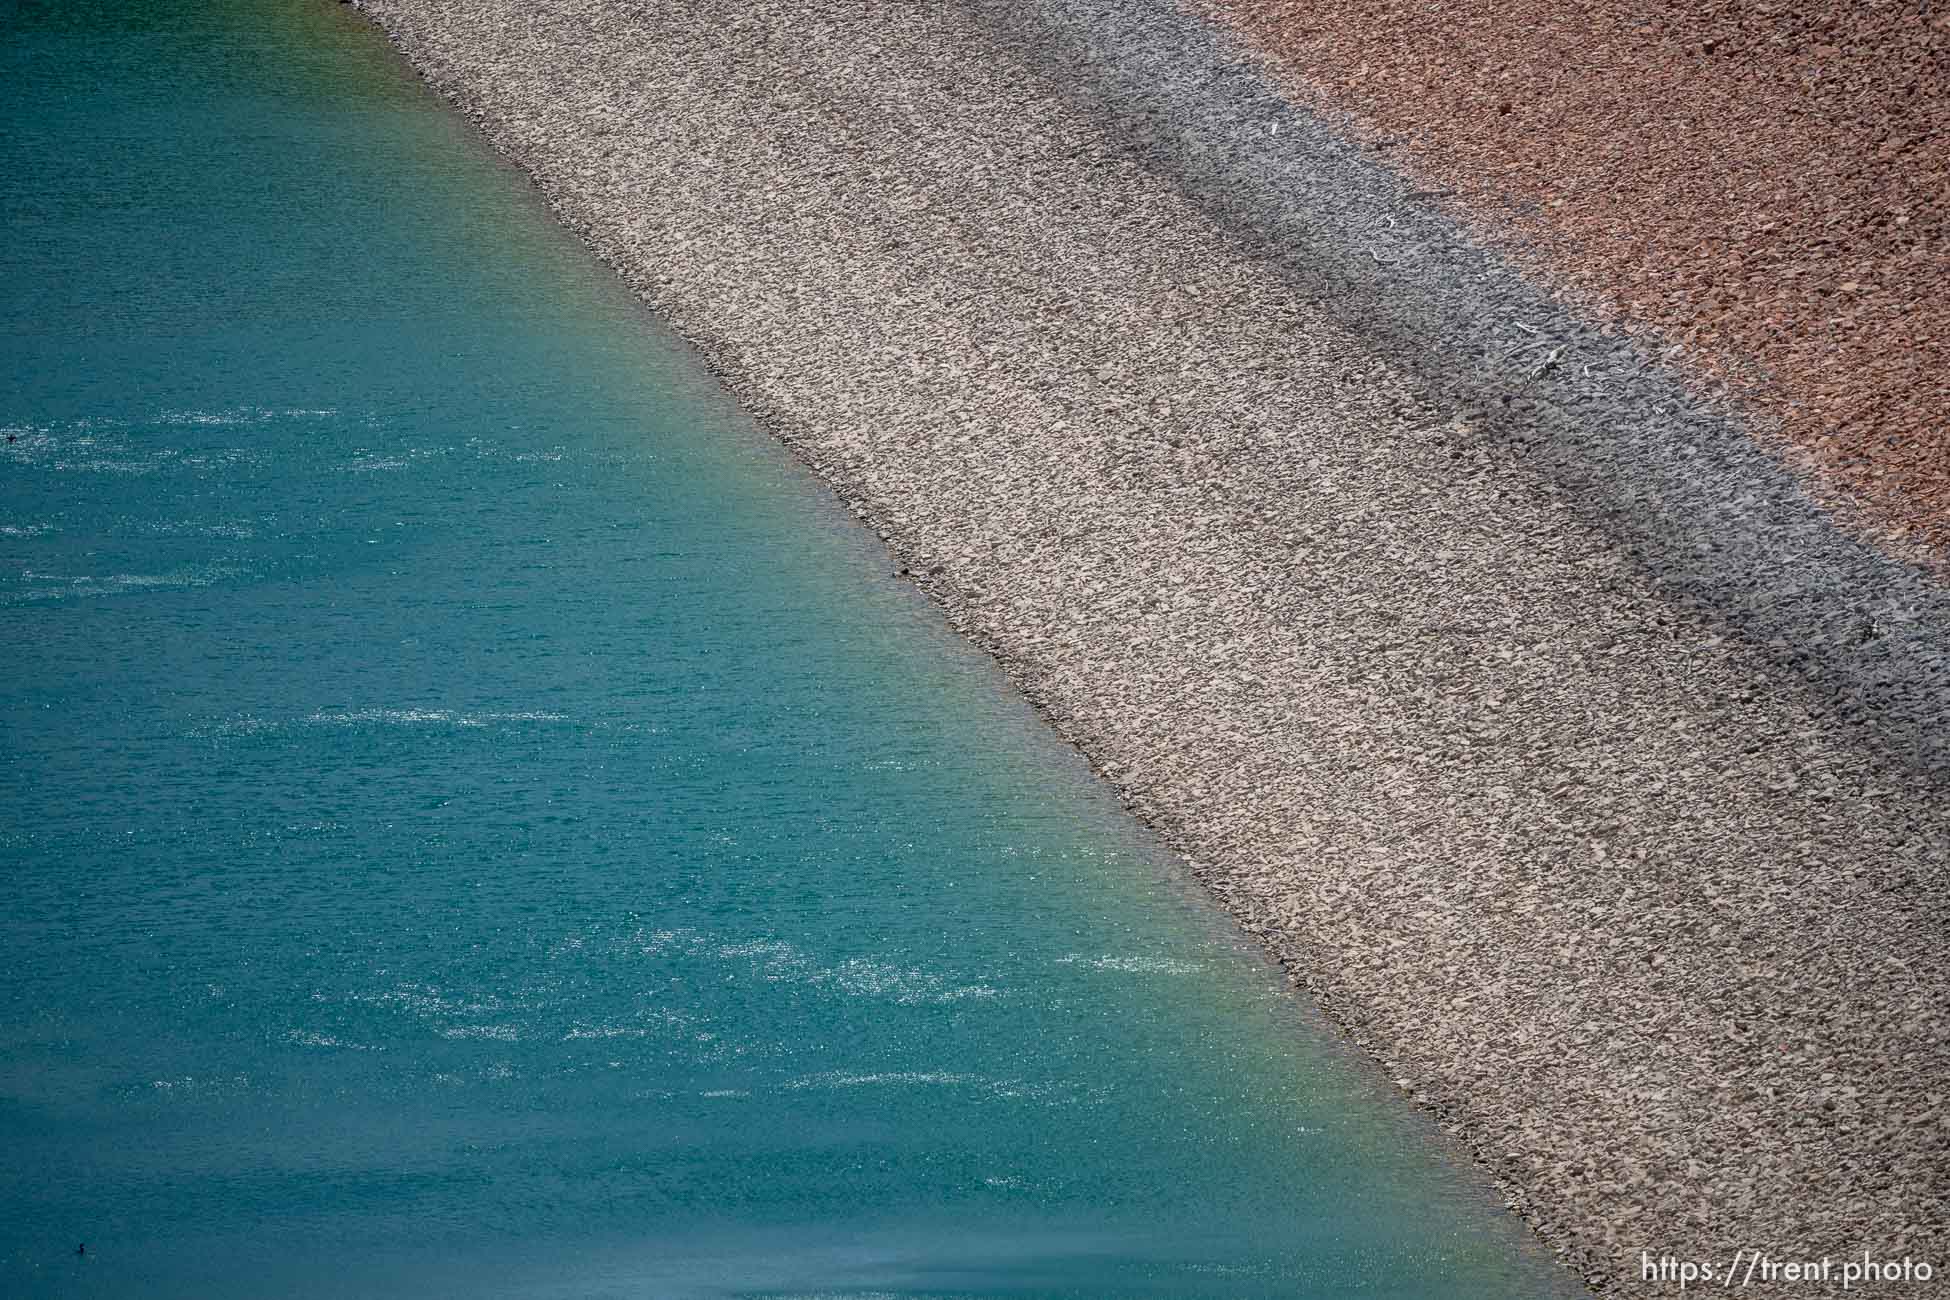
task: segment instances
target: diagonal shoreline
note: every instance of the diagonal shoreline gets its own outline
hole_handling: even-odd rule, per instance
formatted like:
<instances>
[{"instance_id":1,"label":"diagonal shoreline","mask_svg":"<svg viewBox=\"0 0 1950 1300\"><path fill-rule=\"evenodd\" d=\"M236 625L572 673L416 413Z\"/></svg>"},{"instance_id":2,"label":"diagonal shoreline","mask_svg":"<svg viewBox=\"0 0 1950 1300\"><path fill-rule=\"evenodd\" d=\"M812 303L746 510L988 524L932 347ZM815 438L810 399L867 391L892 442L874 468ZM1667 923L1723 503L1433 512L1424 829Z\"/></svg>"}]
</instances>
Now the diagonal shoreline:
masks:
<instances>
[{"instance_id":1,"label":"diagonal shoreline","mask_svg":"<svg viewBox=\"0 0 1950 1300\"><path fill-rule=\"evenodd\" d=\"M540 185L559 214L704 352L735 394L869 520L960 629L982 644L1332 1015L1469 1145L1539 1231L1590 1279L1632 1286L1638 1251L1724 1259L1737 1247L1941 1257L1946 1239L1946 870L1950 851L1950 597L1836 528L1733 422L1549 299L1259 78L1222 33L1162 3L657 5L364 2L360 7Z\"/></svg>"}]
</instances>

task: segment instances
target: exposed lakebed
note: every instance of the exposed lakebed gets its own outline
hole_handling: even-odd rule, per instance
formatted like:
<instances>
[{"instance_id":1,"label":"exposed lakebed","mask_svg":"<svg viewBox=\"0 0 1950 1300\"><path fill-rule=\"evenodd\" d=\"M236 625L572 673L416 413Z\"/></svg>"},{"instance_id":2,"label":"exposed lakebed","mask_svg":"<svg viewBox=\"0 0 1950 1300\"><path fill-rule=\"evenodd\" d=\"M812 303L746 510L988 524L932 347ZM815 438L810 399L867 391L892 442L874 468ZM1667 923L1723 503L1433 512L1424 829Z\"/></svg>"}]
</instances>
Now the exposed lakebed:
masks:
<instances>
[{"instance_id":1,"label":"exposed lakebed","mask_svg":"<svg viewBox=\"0 0 1950 1300\"><path fill-rule=\"evenodd\" d=\"M886 551L750 421L363 24L331 5L77 6L16 23L5 57L6 359L0 531L8 883L0 1063L0 1288L11 1294L693 1294L876 1290L940 1294L1555 1294L1568 1281L1373 1071L1356 1063L974 650L890 570Z\"/></svg>"}]
</instances>

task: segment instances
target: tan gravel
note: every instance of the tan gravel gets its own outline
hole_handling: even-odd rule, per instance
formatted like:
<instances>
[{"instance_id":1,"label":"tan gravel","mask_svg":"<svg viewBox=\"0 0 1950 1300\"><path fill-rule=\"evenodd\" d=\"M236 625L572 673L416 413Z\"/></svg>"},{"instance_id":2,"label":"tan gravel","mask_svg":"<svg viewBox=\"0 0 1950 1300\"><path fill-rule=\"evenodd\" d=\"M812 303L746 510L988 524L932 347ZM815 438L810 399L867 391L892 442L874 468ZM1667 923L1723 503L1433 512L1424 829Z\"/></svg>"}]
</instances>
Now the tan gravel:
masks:
<instances>
[{"instance_id":1,"label":"tan gravel","mask_svg":"<svg viewBox=\"0 0 1950 1300\"><path fill-rule=\"evenodd\" d=\"M1690 353L1699 372L1730 380L1776 422L1795 461L1810 467L1881 539L1950 557L1950 11L1929 3L1754 3L1737 0L1486 0L1441 4L1410 0L1214 0L1217 8L1280 61L1318 104L1350 114L1368 137L1394 141L1390 157L1446 189L1488 229L1514 235L1582 298Z\"/></svg>"},{"instance_id":2,"label":"tan gravel","mask_svg":"<svg viewBox=\"0 0 1950 1300\"><path fill-rule=\"evenodd\" d=\"M1162 0L979 0L939 7L852 0L362 0L420 67L535 179L557 212L698 347L743 403L833 484L963 631L982 644L1404 1092L1441 1118L1580 1277L1636 1289L1641 1250L1724 1264L1738 1250L1950 1259L1950 597L1845 536L1740 431L1452 231L1393 174L1278 97L1222 33Z\"/></svg>"}]
</instances>

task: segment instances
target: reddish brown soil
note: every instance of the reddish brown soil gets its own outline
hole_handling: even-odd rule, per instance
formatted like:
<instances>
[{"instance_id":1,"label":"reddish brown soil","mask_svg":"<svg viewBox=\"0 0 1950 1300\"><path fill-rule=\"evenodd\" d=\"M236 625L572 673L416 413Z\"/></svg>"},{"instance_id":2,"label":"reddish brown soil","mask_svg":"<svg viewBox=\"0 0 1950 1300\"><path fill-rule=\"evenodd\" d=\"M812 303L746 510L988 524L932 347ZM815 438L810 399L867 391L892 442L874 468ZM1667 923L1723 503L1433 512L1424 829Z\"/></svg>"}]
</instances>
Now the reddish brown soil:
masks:
<instances>
[{"instance_id":1,"label":"reddish brown soil","mask_svg":"<svg viewBox=\"0 0 1950 1300\"><path fill-rule=\"evenodd\" d=\"M1787 459L1813 470L1823 494L1899 550L1939 560L1950 555L1950 3L1831 0L1744 4L1729 0L1217 0L1218 8L1321 104L1346 113L1369 138L1399 140L1398 159L1433 182L1455 188L1465 213L1518 236L1571 291L1627 325L1687 344L1703 375L1731 380L1762 415L1777 417Z\"/></svg>"}]
</instances>

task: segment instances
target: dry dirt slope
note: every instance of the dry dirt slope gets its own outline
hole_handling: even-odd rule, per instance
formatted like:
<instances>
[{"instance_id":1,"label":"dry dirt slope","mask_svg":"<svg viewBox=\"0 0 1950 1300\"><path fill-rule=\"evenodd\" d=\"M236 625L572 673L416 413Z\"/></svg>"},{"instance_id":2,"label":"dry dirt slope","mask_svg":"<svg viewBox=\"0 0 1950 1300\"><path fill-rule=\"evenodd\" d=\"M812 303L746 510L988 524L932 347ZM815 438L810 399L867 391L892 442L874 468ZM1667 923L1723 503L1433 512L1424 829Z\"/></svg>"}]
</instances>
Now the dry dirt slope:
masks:
<instances>
[{"instance_id":1,"label":"dry dirt slope","mask_svg":"<svg viewBox=\"0 0 1950 1300\"><path fill-rule=\"evenodd\" d=\"M1862 1247L1941 1260L1950 1222L1945 1078L1950 1076L1950 593L1843 535L1745 434L1461 234L1396 175L1279 94L1221 32L1168 0L969 0L933 7L854 0L366 1L414 58L541 186L558 212L700 348L739 397L881 530L895 556L1192 862L1214 891L1412 1095L1468 1142L1534 1224L1590 1277L1630 1284L1641 1249L1730 1256L1737 1246L1837 1254Z\"/></svg>"},{"instance_id":2,"label":"dry dirt slope","mask_svg":"<svg viewBox=\"0 0 1950 1300\"><path fill-rule=\"evenodd\" d=\"M1950 8L1927 0L1742 3L1737 0L1470 0L1224 0L1216 6L1325 106L1349 113L1370 136L1396 140L1391 156L1450 188L1468 212L1522 240L1586 300L1693 353L1701 371L1731 380L1777 421L1791 452L1888 542L1950 556Z\"/></svg>"}]
</instances>

